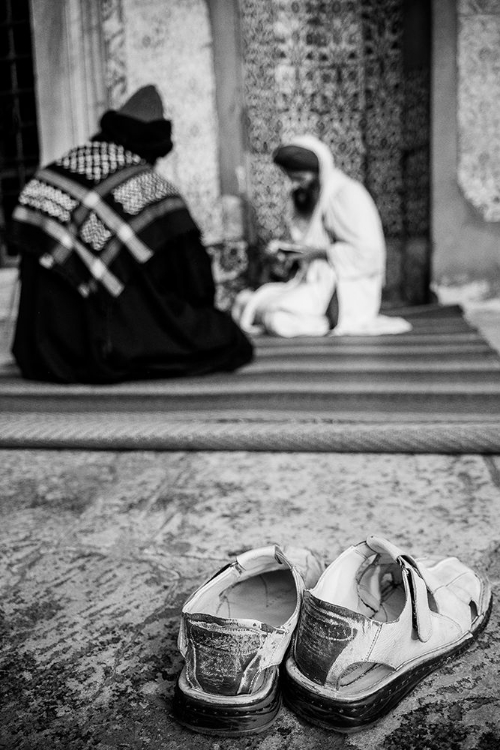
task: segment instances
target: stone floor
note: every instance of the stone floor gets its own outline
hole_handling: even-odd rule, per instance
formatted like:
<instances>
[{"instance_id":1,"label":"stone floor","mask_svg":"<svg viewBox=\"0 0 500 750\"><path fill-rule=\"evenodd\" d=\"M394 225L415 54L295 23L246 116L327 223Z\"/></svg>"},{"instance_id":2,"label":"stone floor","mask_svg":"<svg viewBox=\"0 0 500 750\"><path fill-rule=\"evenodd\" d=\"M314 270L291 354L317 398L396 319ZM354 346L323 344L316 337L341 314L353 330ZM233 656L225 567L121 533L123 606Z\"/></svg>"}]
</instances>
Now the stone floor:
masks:
<instances>
[{"instance_id":1,"label":"stone floor","mask_svg":"<svg viewBox=\"0 0 500 750\"><path fill-rule=\"evenodd\" d=\"M468 651L430 676L376 727L347 737L306 725L285 708L267 735L238 740L207 738L176 726L170 714L172 688L181 663L176 647L180 608L187 594L238 551L272 541L309 546L328 561L369 533L379 533L416 554L440 550L487 569L498 597L500 586L500 458L477 456L211 453L146 453L1 451L2 496L0 529L3 648L3 707L0 711L0 747L19 750L141 748L154 750L256 748L267 750L332 747L365 750L498 749L500 741L500 694L497 683L500 658L500 612L495 604L488 628Z\"/></svg>"},{"instance_id":2,"label":"stone floor","mask_svg":"<svg viewBox=\"0 0 500 750\"><path fill-rule=\"evenodd\" d=\"M138 750L210 749L313 750L497 750L500 746L500 612L496 600L488 627L470 649L428 677L376 726L349 737L306 725L285 707L268 733L242 739L207 738L177 726L171 716L171 693L181 662L176 646L180 607L188 594L238 551L270 542L307 545L330 562L347 546L377 532L414 553L447 552L488 571L497 600L500 592L500 456L473 456L352 454L95 452L0 450L0 629L2 636L0 671L0 750L110 750L117 747ZM473 320L499 349L500 311L491 303L470 311Z\"/></svg>"}]
</instances>

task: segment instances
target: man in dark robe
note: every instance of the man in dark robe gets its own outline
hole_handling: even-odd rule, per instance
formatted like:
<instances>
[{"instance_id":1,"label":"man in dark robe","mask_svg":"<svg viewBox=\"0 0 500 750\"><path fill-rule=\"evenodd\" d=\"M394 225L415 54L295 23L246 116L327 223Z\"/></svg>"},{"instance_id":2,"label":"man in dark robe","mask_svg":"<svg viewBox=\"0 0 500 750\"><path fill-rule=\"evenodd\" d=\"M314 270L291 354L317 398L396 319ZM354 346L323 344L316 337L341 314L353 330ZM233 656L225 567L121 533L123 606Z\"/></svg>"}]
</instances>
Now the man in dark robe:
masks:
<instances>
[{"instance_id":1,"label":"man in dark robe","mask_svg":"<svg viewBox=\"0 0 500 750\"><path fill-rule=\"evenodd\" d=\"M132 379L173 377L234 370L252 359L252 344L229 315L214 307L215 291L210 259L201 241L200 233L177 189L153 169L154 163L172 150L171 123L164 118L162 101L154 85L140 88L119 110L106 111L100 121L100 132L84 145L76 147L51 164L40 169L22 191L13 216L11 240L19 248L21 293L12 352L25 378L59 382L109 383Z\"/></svg>"}]
</instances>

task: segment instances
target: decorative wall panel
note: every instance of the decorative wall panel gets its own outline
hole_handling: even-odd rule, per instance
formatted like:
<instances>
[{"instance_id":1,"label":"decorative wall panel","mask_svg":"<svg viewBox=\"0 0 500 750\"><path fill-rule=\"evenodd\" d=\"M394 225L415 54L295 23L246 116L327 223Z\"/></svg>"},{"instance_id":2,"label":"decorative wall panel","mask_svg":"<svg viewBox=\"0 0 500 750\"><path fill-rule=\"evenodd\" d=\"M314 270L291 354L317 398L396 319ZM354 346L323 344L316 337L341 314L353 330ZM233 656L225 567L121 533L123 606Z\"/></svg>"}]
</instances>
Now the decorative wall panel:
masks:
<instances>
[{"instance_id":1,"label":"decorative wall panel","mask_svg":"<svg viewBox=\"0 0 500 750\"><path fill-rule=\"evenodd\" d=\"M363 177L364 148L361 123L364 109L364 78L362 24L359 3L351 0L339 0L333 3L320 0L301 2L290 0L245 0L241 5L245 93L252 192L250 199L255 212L258 235L263 242L286 231L282 220L286 187L281 173L272 163L272 152L282 142L294 135L310 132L324 140L331 147L338 166L359 178Z\"/></svg>"},{"instance_id":2,"label":"decorative wall panel","mask_svg":"<svg viewBox=\"0 0 500 750\"><path fill-rule=\"evenodd\" d=\"M162 94L167 116L172 120L174 149L158 166L159 170L181 190L208 244L222 240L222 214L219 185L217 120L215 106L215 87L210 24L205 0L183 0L179 2L158 0L103 0L104 33L108 92L111 106L118 107L136 88L148 83L154 83Z\"/></svg>"},{"instance_id":3,"label":"decorative wall panel","mask_svg":"<svg viewBox=\"0 0 500 750\"><path fill-rule=\"evenodd\" d=\"M105 66L106 86L110 108L117 108L126 99L127 89L127 65L125 57L125 33L123 0L103 0L102 5L103 31Z\"/></svg>"},{"instance_id":4,"label":"decorative wall panel","mask_svg":"<svg viewBox=\"0 0 500 750\"><path fill-rule=\"evenodd\" d=\"M388 277L395 288L399 283L405 236L427 234L429 225L428 152L428 71L405 77L403 58L403 0L243 0L239 2L243 66L249 200L258 247L287 231L283 221L287 187L281 172L272 163L272 150L292 135L311 132L330 145L337 165L367 186L379 208L390 247ZM213 249L215 271L225 288L240 282L245 252L237 242L224 245L222 213L217 167L217 130L210 28L205 0L103 0L108 90L112 106L118 106L135 87L153 80L161 91L174 125L175 150L163 163L161 171L181 189Z\"/></svg>"},{"instance_id":5,"label":"decorative wall panel","mask_svg":"<svg viewBox=\"0 0 500 750\"><path fill-rule=\"evenodd\" d=\"M286 233L283 216L287 187L282 175L272 164L272 150L292 135L310 132L329 144L338 167L366 185L378 206L389 245L387 277L395 289L399 285L406 237L429 235L429 67L406 74L404 58L405 8L403 0L338 0L334 2L323 0L245 0L240 2L251 191L250 200L254 209L257 234L262 243Z\"/></svg>"},{"instance_id":6,"label":"decorative wall panel","mask_svg":"<svg viewBox=\"0 0 500 750\"><path fill-rule=\"evenodd\" d=\"M405 235L412 237L428 237L430 233L430 145L429 141L430 125L430 66L406 73L404 83L403 136L402 146L403 150L402 176L403 186L403 217Z\"/></svg>"},{"instance_id":7,"label":"decorative wall panel","mask_svg":"<svg viewBox=\"0 0 500 750\"><path fill-rule=\"evenodd\" d=\"M361 62L364 68L365 95L364 100L364 127L363 138L366 151L362 180L375 199L381 215L386 235L390 237L400 237L403 232L403 182L402 163L403 139L404 83L402 53L403 29L403 12L401 0L387 0L382 4L374 0L362 0L363 28L363 55Z\"/></svg>"},{"instance_id":8,"label":"decorative wall panel","mask_svg":"<svg viewBox=\"0 0 500 750\"><path fill-rule=\"evenodd\" d=\"M459 12L458 47L458 106L459 152L458 180L465 196L487 221L500 222L500 3L496 0L460 0L458 7Z\"/></svg>"}]
</instances>

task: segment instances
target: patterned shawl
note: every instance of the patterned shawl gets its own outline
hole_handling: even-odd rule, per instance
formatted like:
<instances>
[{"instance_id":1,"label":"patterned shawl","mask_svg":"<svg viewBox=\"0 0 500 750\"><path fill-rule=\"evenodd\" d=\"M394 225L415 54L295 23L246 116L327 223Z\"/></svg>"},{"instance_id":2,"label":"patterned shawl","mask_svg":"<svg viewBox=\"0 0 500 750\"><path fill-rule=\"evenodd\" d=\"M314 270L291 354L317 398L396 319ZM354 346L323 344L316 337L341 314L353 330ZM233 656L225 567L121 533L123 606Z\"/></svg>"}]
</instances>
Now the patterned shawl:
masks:
<instances>
[{"instance_id":1,"label":"patterned shawl","mask_svg":"<svg viewBox=\"0 0 500 750\"><path fill-rule=\"evenodd\" d=\"M85 297L97 290L98 283L114 297L118 297L137 266L146 262L159 250L166 247L170 240L188 231L198 231L182 198L174 187L139 156L114 143L101 141L92 141L69 151L65 156L38 171L22 192L13 215L12 241L24 252L35 253L41 265L63 275Z\"/></svg>"}]
</instances>

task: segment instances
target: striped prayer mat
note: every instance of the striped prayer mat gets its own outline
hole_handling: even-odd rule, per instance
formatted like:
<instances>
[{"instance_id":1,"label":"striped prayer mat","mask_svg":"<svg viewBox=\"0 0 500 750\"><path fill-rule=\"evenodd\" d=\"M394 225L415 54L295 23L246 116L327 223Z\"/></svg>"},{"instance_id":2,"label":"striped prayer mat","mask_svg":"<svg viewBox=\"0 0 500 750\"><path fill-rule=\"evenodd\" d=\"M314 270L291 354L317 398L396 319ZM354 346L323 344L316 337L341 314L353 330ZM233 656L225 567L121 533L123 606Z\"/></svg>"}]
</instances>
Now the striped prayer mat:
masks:
<instances>
[{"instance_id":1,"label":"striped prayer mat","mask_svg":"<svg viewBox=\"0 0 500 750\"><path fill-rule=\"evenodd\" d=\"M365 452L500 453L500 357L462 315L459 307L428 306L397 311L412 322L413 331L395 336L285 339L257 336L255 361L237 372L194 378L130 383L108 386L65 386L26 382L5 368L0 375L0 447L105 449L296 451Z\"/></svg>"}]
</instances>

